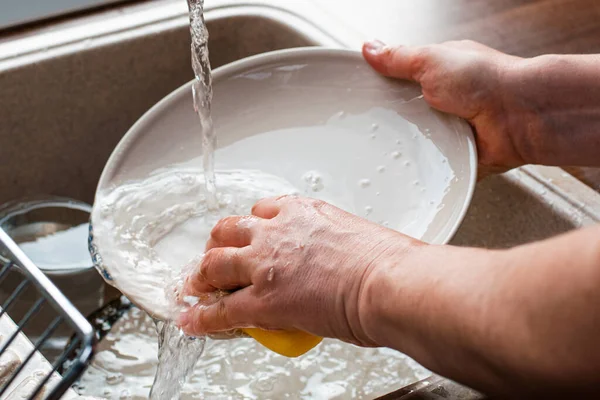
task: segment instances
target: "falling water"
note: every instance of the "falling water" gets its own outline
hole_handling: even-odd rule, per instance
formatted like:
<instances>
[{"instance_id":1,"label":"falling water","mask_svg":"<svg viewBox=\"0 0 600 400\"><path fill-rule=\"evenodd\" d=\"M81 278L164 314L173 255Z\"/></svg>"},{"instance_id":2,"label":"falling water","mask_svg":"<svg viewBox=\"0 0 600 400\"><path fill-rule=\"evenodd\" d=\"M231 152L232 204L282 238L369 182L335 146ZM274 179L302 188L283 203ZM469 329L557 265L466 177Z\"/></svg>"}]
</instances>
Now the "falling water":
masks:
<instances>
[{"instance_id":1,"label":"falling water","mask_svg":"<svg viewBox=\"0 0 600 400\"><path fill-rule=\"evenodd\" d=\"M193 100L194 108L199 118L202 142L203 166L204 178L207 203L209 210L217 207L216 189L214 165L214 152L216 145L216 135L211 116L212 86L211 70L208 49L208 33L203 14L204 0L188 0L190 22L192 67L195 77L192 87ZM150 394L150 400L178 400L184 384L192 372L195 365L204 350L205 338L191 338L186 335L171 321L156 321L156 325L159 336L159 363Z\"/></svg>"},{"instance_id":2,"label":"falling water","mask_svg":"<svg viewBox=\"0 0 600 400\"><path fill-rule=\"evenodd\" d=\"M159 335L159 350L158 354L159 362L153 385L150 394L150 400L178 400L182 389L187 379L192 372L196 363L200 357L203 351L205 343L205 338L192 338L187 336L177 327L171 322L165 322L157 321L156 325Z\"/></svg>"},{"instance_id":3,"label":"falling water","mask_svg":"<svg viewBox=\"0 0 600 400\"><path fill-rule=\"evenodd\" d=\"M211 116L212 86L212 81L208 47L208 33L203 14L204 0L188 0L191 38L191 50L192 66L195 77L192 88L194 108L199 118L202 141L203 167L205 178L205 186L209 208L213 209L217 206L214 164L214 151L216 147L216 134Z\"/></svg>"}]
</instances>

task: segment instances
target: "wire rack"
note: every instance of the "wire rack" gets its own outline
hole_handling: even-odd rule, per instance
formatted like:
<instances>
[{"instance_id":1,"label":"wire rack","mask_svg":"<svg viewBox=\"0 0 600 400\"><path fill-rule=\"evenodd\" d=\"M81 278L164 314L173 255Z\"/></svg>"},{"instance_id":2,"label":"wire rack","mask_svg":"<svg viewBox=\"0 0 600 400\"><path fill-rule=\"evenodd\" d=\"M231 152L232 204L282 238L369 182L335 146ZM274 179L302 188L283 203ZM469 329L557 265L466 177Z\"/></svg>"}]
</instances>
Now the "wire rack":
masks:
<instances>
[{"instance_id":1,"label":"wire rack","mask_svg":"<svg viewBox=\"0 0 600 400\"><path fill-rule=\"evenodd\" d=\"M41 400L70 399L78 396L69 388L83 372L93 353L95 338L92 326L40 269L28 258L14 241L0 227L0 400L24 399ZM55 372L61 367L62 376ZM64 365L68 359L68 367Z\"/></svg>"}]
</instances>

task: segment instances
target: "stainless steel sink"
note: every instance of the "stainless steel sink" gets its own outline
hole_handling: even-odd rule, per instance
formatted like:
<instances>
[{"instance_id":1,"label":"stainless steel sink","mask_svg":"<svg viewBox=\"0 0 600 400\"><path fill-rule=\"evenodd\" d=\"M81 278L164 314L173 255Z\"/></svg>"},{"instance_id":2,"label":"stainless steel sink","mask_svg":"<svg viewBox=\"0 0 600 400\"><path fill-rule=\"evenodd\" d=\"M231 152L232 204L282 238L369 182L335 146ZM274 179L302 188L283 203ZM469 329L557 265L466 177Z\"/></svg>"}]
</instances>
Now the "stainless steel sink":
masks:
<instances>
[{"instance_id":1,"label":"stainless steel sink","mask_svg":"<svg viewBox=\"0 0 600 400\"><path fill-rule=\"evenodd\" d=\"M33 195L59 195L92 202L97 181L105 163L115 145L137 118L166 94L192 78L189 52L190 40L184 7L160 3L154 10L146 5L103 16L117 28L103 25L100 18L88 20L90 29L84 32L76 26L67 25L62 32L73 32L73 37L44 30L43 48L36 48L35 36L26 34L0 43L0 203ZM452 243L465 246L508 247L544 238L582 226L600 221L600 216L591 205L600 203L598 195L568 175L554 168L526 167L501 176L489 178L478 184L471 210ZM315 45L343 46L352 41L338 32L325 32L300 16L278 8L260 5L231 6L225 0L223 5L216 4L207 13L211 61L214 67L251 55L276 49ZM395 393L385 398L459 398L479 398L476 394L446 380L434 380Z\"/></svg>"}]
</instances>

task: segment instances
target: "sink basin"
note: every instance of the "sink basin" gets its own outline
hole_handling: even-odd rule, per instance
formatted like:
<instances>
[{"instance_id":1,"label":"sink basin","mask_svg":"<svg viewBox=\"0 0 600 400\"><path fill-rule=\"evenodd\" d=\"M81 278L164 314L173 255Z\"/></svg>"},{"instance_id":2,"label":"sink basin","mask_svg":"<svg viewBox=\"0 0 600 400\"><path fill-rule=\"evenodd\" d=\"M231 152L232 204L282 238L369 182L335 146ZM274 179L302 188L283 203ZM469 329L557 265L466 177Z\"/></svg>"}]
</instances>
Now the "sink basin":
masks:
<instances>
[{"instance_id":1,"label":"sink basin","mask_svg":"<svg viewBox=\"0 0 600 400\"><path fill-rule=\"evenodd\" d=\"M153 10L146 6L135 6L127 16L139 16L131 26L123 25L111 32L109 28L93 36L70 41L59 35L56 44L35 50L30 37L16 38L22 41L22 52L6 56L6 42L0 42L0 185L0 203L35 195L59 195L91 203L102 168L116 144L132 124L149 108L167 94L192 78L189 49L190 41L185 10L179 5L172 9L160 2L161 6ZM600 215L591 205L599 203L600 196L570 176L555 168L525 167L500 176L491 177L478 184L469 213L453 241L454 245L503 248L544 238L600 221ZM206 16L210 35L210 55L213 68L243 57L277 49L315 45L342 46L349 42L337 32L324 32L301 17L281 9L264 6L229 6L225 5L209 9ZM479 395L443 379L431 379L393 393L385 398L398 399L409 393L433 393L441 387L448 398L476 399ZM401 388L399 384L389 388L389 393Z\"/></svg>"}]
</instances>

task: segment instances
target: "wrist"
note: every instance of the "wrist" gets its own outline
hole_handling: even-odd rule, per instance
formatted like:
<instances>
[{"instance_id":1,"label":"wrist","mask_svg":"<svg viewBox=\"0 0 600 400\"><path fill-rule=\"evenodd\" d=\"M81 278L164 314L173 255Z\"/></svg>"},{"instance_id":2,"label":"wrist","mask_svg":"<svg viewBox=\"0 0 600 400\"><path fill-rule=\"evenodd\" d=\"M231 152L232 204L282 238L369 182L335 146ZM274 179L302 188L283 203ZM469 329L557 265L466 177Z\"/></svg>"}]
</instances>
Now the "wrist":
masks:
<instances>
[{"instance_id":1,"label":"wrist","mask_svg":"<svg viewBox=\"0 0 600 400\"><path fill-rule=\"evenodd\" d=\"M419 314L420 303L426 296L427 288L422 286L419 278L420 274L416 271L421 252L429 247L429 245L401 235L401 239L395 239L399 246L394 246L380 256L368 275L366 275L361 292L358 311L362 332L372 346L390 347L405 352L405 347L401 341L409 339L408 330L411 326L410 321Z\"/></svg>"},{"instance_id":2,"label":"wrist","mask_svg":"<svg viewBox=\"0 0 600 400\"><path fill-rule=\"evenodd\" d=\"M502 89L501 100L502 108L501 118L503 122L504 135L509 138L512 147L514 160L519 160L512 163L511 167L529 164L538 164L538 157L536 146L544 132L544 122L540 115L538 94L536 76L539 62L534 59L520 59L508 65L503 71L501 83Z\"/></svg>"},{"instance_id":3,"label":"wrist","mask_svg":"<svg viewBox=\"0 0 600 400\"><path fill-rule=\"evenodd\" d=\"M597 144L597 136L600 132L600 114L596 111L600 104L600 74L597 69L600 64L599 56L545 55L527 59L520 59L509 66L504 72L503 81L506 88L503 92L503 105L505 109L506 126L516 153L521 157L524 163L562 166L569 165L598 165L597 155L600 148Z\"/></svg>"},{"instance_id":4,"label":"wrist","mask_svg":"<svg viewBox=\"0 0 600 400\"><path fill-rule=\"evenodd\" d=\"M498 296L496 283L502 267L497 264L506 258L495 251L447 246L424 245L398 252L395 257L380 265L374 270L365 286L361 318L366 336L376 345L393 348L406 354L429 369L448 377L466 382L484 382L492 386L497 378L486 368L487 358L486 350L494 346L498 336L489 337L489 328L494 326L495 300Z\"/></svg>"}]
</instances>

